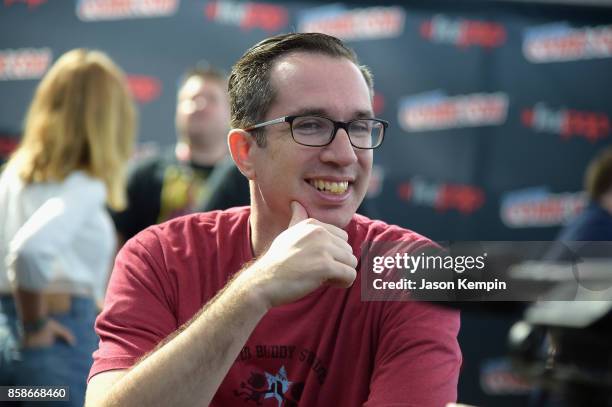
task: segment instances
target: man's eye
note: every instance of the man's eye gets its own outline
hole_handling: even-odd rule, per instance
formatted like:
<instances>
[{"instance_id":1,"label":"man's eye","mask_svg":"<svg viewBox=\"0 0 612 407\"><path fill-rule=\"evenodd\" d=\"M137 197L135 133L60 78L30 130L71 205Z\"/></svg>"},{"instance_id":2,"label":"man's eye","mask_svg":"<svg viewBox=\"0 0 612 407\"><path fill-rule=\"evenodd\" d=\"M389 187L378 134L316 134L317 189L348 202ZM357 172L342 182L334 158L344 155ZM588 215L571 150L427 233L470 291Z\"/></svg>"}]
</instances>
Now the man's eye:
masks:
<instances>
[{"instance_id":1,"label":"man's eye","mask_svg":"<svg viewBox=\"0 0 612 407\"><path fill-rule=\"evenodd\" d=\"M361 122L355 122L351 125L350 129L352 132L361 133L370 133L372 129L372 127L369 123Z\"/></svg>"},{"instance_id":2,"label":"man's eye","mask_svg":"<svg viewBox=\"0 0 612 407\"><path fill-rule=\"evenodd\" d=\"M294 129L301 131L307 131L311 132L320 130L322 127L320 123L315 121L304 121L306 122L295 123L294 125Z\"/></svg>"}]
</instances>

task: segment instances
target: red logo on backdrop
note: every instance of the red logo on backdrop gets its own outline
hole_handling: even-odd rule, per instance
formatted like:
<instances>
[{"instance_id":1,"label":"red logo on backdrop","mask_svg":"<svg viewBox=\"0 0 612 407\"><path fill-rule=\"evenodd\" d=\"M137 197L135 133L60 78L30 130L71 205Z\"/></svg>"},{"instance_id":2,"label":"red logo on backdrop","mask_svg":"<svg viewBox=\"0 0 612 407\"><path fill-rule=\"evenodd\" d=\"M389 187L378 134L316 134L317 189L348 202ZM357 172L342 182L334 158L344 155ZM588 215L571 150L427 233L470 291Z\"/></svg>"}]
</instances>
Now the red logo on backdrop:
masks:
<instances>
[{"instance_id":1,"label":"red logo on backdrop","mask_svg":"<svg viewBox=\"0 0 612 407\"><path fill-rule=\"evenodd\" d=\"M610 134L610 120L606 114L595 112L579 111L571 109L561 109L555 110L548 107L543 103L538 103L531 109L523 109L521 116L521 121L524 126L531 128L539 132L551 133L560 135L562 139L568 139L572 137L581 137L585 138L591 142L595 142L606 137Z\"/></svg>"},{"instance_id":2,"label":"red logo on backdrop","mask_svg":"<svg viewBox=\"0 0 612 407\"><path fill-rule=\"evenodd\" d=\"M428 206L442 212L452 210L456 210L463 214L469 214L474 212L483 206L485 201L485 195L482 189L474 186L462 184L441 184L428 182L416 177L409 181L400 183L397 189L397 193L400 199L422 206Z\"/></svg>"},{"instance_id":3,"label":"red logo on backdrop","mask_svg":"<svg viewBox=\"0 0 612 407\"><path fill-rule=\"evenodd\" d=\"M0 159L7 159L12 152L14 151L18 144L19 140L17 136L12 136L0 134Z\"/></svg>"},{"instance_id":4,"label":"red logo on backdrop","mask_svg":"<svg viewBox=\"0 0 612 407\"><path fill-rule=\"evenodd\" d=\"M432 42L453 44L459 47L465 48L471 46L479 46L487 48L500 47L505 41L507 36L504 26L498 23L472 20L458 19L452 19L442 15L436 15L435 17L422 23L420 27L420 33L422 37Z\"/></svg>"},{"instance_id":5,"label":"red logo on backdrop","mask_svg":"<svg viewBox=\"0 0 612 407\"><path fill-rule=\"evenodd\" d=\"M162 86L160 80L154 77L141 75L128 75L128 86L135 100L140 103L148 103L159 98L161 94Z\"/></svg>"},{"instance_id":6,"label":"red logo on backdrop","mask_svg":"<svg viewBox=\"0 0 612 407\"><path fill-rule=\"evenodd\" d=\"M208 3L205 7L205 15L207 19L218 22L232 24L238 26L244 30L248 30L258 28L270 32L279 31L287 25L289 18L287 9L278 5L262 3L246 2L238 2L223 0L215 0Z\"/></svg>"},{"instance_id":7,"label":"red logo on backdrop","mask_svg":"<svg viewBox=\"0 0 612 407\"><path fill-rule=\"evenodd\" d=\"M385 101L384 96L377 91L374 94L372 102L373 106L373 111L375 115L379 115L380 114L384 111L385 105Z\"/></svg>"},{"instance_id":8,"label":"red logo on backdrop","mask_svg":"<svg viewBox=\"0 0 612 407\"><path fill-rule=\"evenodd\" d=\"M27 5L28 9L33 9L47 2L47 0L4 0L4 4L7 8L15 4L22 3Z\"/></svg>"}]
</instances>

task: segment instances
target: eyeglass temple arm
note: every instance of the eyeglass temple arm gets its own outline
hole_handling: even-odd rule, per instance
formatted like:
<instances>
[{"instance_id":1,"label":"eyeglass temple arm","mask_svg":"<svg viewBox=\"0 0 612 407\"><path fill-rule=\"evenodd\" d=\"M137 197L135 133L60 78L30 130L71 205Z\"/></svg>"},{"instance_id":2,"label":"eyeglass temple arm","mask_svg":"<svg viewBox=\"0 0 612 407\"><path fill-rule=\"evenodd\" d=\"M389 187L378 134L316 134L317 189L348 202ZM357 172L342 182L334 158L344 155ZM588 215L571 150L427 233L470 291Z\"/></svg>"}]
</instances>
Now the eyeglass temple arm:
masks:
<instances>
[{"instance_id":1,"label":"eyeglass temple arm","mask_svg":"<svg viewBox=\"0 0 612 407\"><path fill-rule=\"evenodd\" d=\"M285 117L278 118L251 126L243 130L248 131L253 130L259 128L270 125L286 122L288 117L289 116L285 116Z\"/></svg>"}]
</instances>

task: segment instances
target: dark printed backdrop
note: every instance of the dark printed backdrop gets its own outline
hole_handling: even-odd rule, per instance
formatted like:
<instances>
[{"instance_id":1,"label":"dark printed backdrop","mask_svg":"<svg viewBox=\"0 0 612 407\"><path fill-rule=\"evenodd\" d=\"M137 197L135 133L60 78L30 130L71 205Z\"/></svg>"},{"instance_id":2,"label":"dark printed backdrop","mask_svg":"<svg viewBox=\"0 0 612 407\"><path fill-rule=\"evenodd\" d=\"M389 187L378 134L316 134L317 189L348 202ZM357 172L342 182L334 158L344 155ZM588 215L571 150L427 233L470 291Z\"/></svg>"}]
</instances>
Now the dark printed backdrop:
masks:
<instances>
[{"instance_id":1,"label":"dark printed backdrop","mask_svg":"<svg viewBox=\"0 0 612 407\"><path fill-rule=\"evenodd\" d=\"M18 139L24 114L39 78L62 53L77 46L103 49L127 71L131 89L139 105L141 152L174 143L174 107L177 79L185 68L203 59L229 70L233 62L252 44L270 35L290 31L322 31L344 38L375 73L377 114L392 124L383 148L377 152L370 197L382 218L441 240L545 240L553 238L561 224L579 212L585 203L580 184L587 160L612 140L612 8L469 1L350 2L329 4L318 2L261 2L218 0L81 0L77 1L3 0L0 4L0 157L7 155ZM524 386L509 374L504 361L491 359L504 353L507 322L464 314L461 338L465 360L460 391L462 401L487 405L518 405L518 399L506 395L524 393Z\"/></svg>"}]
</instances>

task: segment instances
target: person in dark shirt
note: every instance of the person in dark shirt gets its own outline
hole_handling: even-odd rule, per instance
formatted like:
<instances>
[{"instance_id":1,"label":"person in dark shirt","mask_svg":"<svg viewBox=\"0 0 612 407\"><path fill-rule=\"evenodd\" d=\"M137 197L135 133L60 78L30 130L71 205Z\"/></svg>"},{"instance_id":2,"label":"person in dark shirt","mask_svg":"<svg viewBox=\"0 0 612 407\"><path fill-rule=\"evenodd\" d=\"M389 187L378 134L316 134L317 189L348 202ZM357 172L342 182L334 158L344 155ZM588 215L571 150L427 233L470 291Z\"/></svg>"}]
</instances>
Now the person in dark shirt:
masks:
<instances>
[{"instance_id":1,"label":"person in dark shirt","mask_svg":"<svg viewBox=\"0 0 612 407\"><path fill-rule=\"evenodd\" d=\"M229 129L229 108L226 75L214 67L190 69L183 77L177 96L176 119L177 142L174 147L161 153L137 162L130 173L128 184L128 208L124 211L113 215L121 244L148 226L166 221L175 217L202 210L210 196L210 181L217 166L223 167L234 166L227 154L226 136ZM248 205L248 184L245 178L237 188L241 188L238 192L232 191L237 197L234 201L228 202L226 206Z\"/></svg>"},{"instance_id":2,"label":"person in dark shirt","mask_svg":"<svg viewBox=\"0 0 612 407\"><path fill-rule=\"evenodd\" d=\"M568 224L561 232L557 240L562 241L612 241L612 148L607 148L601 152L592 160L587 169L585 176L585 188L589 199L587 205L582 213Z\"/></svg>"}]
</instances>

